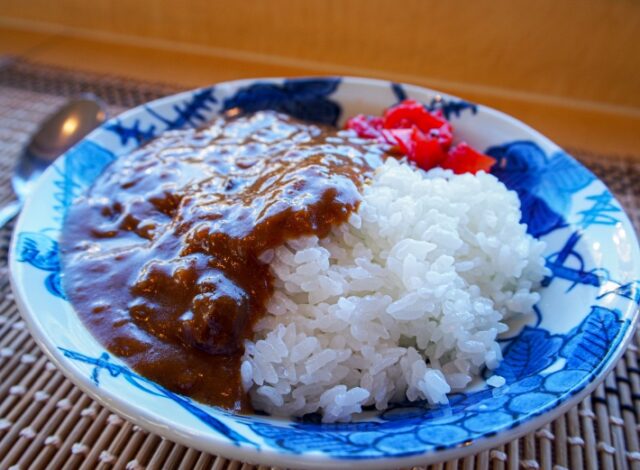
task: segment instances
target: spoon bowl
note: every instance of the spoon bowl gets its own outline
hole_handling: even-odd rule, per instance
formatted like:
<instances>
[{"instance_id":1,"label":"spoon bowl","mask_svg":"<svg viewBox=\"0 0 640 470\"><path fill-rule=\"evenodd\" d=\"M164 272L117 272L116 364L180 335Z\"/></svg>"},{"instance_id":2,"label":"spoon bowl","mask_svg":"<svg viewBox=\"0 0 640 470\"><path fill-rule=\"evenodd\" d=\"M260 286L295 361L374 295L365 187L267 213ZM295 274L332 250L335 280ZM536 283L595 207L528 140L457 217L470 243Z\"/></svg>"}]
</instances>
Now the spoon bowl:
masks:
<instances>
[{"instance_id":1,"label":"spoon bowl","mask_svg":"<svg viewBox=\"0 0 640 470\"><path fill-rule=\"evenodd\" d=\"M20 211L24 198L29 194L36 180L53 161L64 153L105 120L107 115L104 103L92 94L86 94L65 104L44 121L28 143L19 159L11 180L13 190L17 200L0 209L0 228Z\"/></svg>"}]
</instances>

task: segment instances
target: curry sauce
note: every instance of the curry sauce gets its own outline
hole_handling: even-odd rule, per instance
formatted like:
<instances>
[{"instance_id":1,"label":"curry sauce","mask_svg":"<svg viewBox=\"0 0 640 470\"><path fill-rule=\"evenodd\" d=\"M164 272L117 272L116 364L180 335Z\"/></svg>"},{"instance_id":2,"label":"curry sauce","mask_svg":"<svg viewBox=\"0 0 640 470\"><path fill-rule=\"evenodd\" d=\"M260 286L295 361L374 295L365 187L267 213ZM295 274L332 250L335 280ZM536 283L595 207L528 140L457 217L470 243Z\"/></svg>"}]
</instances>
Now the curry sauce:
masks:
<instances>
[{"instance_id":1,"label":"curry sauce","mask_svg":"<svg viewBox=\"0 0 640 470\"><path fill-rule=\"evenodd\" d=\"M274 112L260 112L246 117L220 117L201 129L170 131L111 164L82 197L75 201L67 216L61 242L64 263L63 288L82 319L97 339L139 373L176 392L188 395L202 402L242 411L250 408L239 378L244 339L251 338L253 324L264 314L274 284L268 265L259 260L262 253L291 239L307 235L327 236L333 227L346 221L359 204L361 187L372 172L371 162L379 160L382 152L377 144L358 139L330 127L305 123Z\"/></svg>"}]
</instances>

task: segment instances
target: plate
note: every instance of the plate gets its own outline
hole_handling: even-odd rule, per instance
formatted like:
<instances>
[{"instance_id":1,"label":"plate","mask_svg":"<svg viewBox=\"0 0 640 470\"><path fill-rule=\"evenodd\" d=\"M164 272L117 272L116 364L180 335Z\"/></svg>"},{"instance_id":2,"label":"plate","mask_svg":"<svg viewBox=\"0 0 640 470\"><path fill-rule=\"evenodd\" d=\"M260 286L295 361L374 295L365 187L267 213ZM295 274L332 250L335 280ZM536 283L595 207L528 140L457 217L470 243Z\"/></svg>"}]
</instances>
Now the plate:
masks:
<instances>
[{"instance_id":1,"label":"plate","mask_svg":"<svg viewBox=\"0 0 640 470\"><path fill-rule=\"evenodd\" d=\"M64 374L97 401L144 428L179 443L230 458L270 465L315 468L383 468L432 463L476 453L534 430L569 409L590 392L619 359L632 334L640 300L640 260L638 244L632 225L618 202L600 180L551 141L520 122L500 112L424 88L376 80L342 77L263 79L228 82L167 97L127 111L104 124L60 158L45 173L25 205L15 229L10 250L11 281L21 313L39 345ZM419 100L432 109L440 109L466 141L498 159L493 173L520 196L524 221L530 233L547 241L546 261L552 275L545 279L535 314L521 320L502 341L504 360L496 372L507 380L504 386L492 389L484 384L452 397L448 406L430 407L425 403L397 404L383 412L368 412L348 424L322 424L313 419L285 419L259 415L239 416L171 392L136 373L106 351L85 328L62 291L58 241L66 212L75 197L87 188L110 162L166 130L198 126L222 111L237 108L247 112L271 108L307 120L337 125L357 113L378 114L385 108L407 97Z\"/></svg>"}]
</instances>

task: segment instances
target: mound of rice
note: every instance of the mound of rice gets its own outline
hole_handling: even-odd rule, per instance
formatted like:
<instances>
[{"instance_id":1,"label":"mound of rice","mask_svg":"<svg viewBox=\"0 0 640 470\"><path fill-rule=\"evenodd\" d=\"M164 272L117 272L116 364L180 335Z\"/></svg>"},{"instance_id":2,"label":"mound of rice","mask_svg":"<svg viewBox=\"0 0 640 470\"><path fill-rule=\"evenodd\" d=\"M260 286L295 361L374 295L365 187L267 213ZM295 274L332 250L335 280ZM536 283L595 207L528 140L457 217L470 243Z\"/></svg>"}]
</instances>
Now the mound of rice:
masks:
<instances>
[{"instance_id":1,"label":"mound of rice","mask_svg":"<svg viewBox=\"0 0 640 470\"><path fill-rule=\"evenodd\" d=\"M447 393L464 388L485 367L495 369L503 356L495 337L509 328L502 321L513 315L530 312L540 296L534 291L545 273L543 256L544 243L529 236L521 221L519 198L493 176L484 173L457 175L439 169L426 173L389 158L365 188L358 212L324 239L313 237L296 240L262 255L276 276L276 290L268 306L268 313L256 326L255 342L247 342L241 369L242 381L256 408L277 415L300 415L320 411L325 422L346 421L368 404L382 410L392 401L425 399L432 403L447 403Z\"/></svg>"}]
</instances>

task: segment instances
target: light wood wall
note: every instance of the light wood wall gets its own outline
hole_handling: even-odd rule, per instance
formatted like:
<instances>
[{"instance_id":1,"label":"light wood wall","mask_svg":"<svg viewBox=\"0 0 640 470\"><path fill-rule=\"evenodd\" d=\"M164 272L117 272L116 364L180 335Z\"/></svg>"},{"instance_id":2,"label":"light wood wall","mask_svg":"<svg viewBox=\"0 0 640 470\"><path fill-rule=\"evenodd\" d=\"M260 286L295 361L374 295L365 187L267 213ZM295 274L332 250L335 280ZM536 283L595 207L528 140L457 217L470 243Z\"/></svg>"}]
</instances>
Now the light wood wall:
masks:
<instances>
[{"instance_id":1,"label":"light wood wall","mask_svg":"<svg viewBox=\"0 0 640 470\"><path fill-rule=\"evenodd\" d=\"M445 0L34 0L0 0L0 18L59 28L73 33L174 48L184 47L224 55L240 54L249 59L294 65L298 63L309 68L383 76L427 83L464 94L467 89L472 95L495 94L531 100L551 98L572 107L585 107L640 117L640 0L477 0L473 1Z\"/></svg>"}]
</instances>

